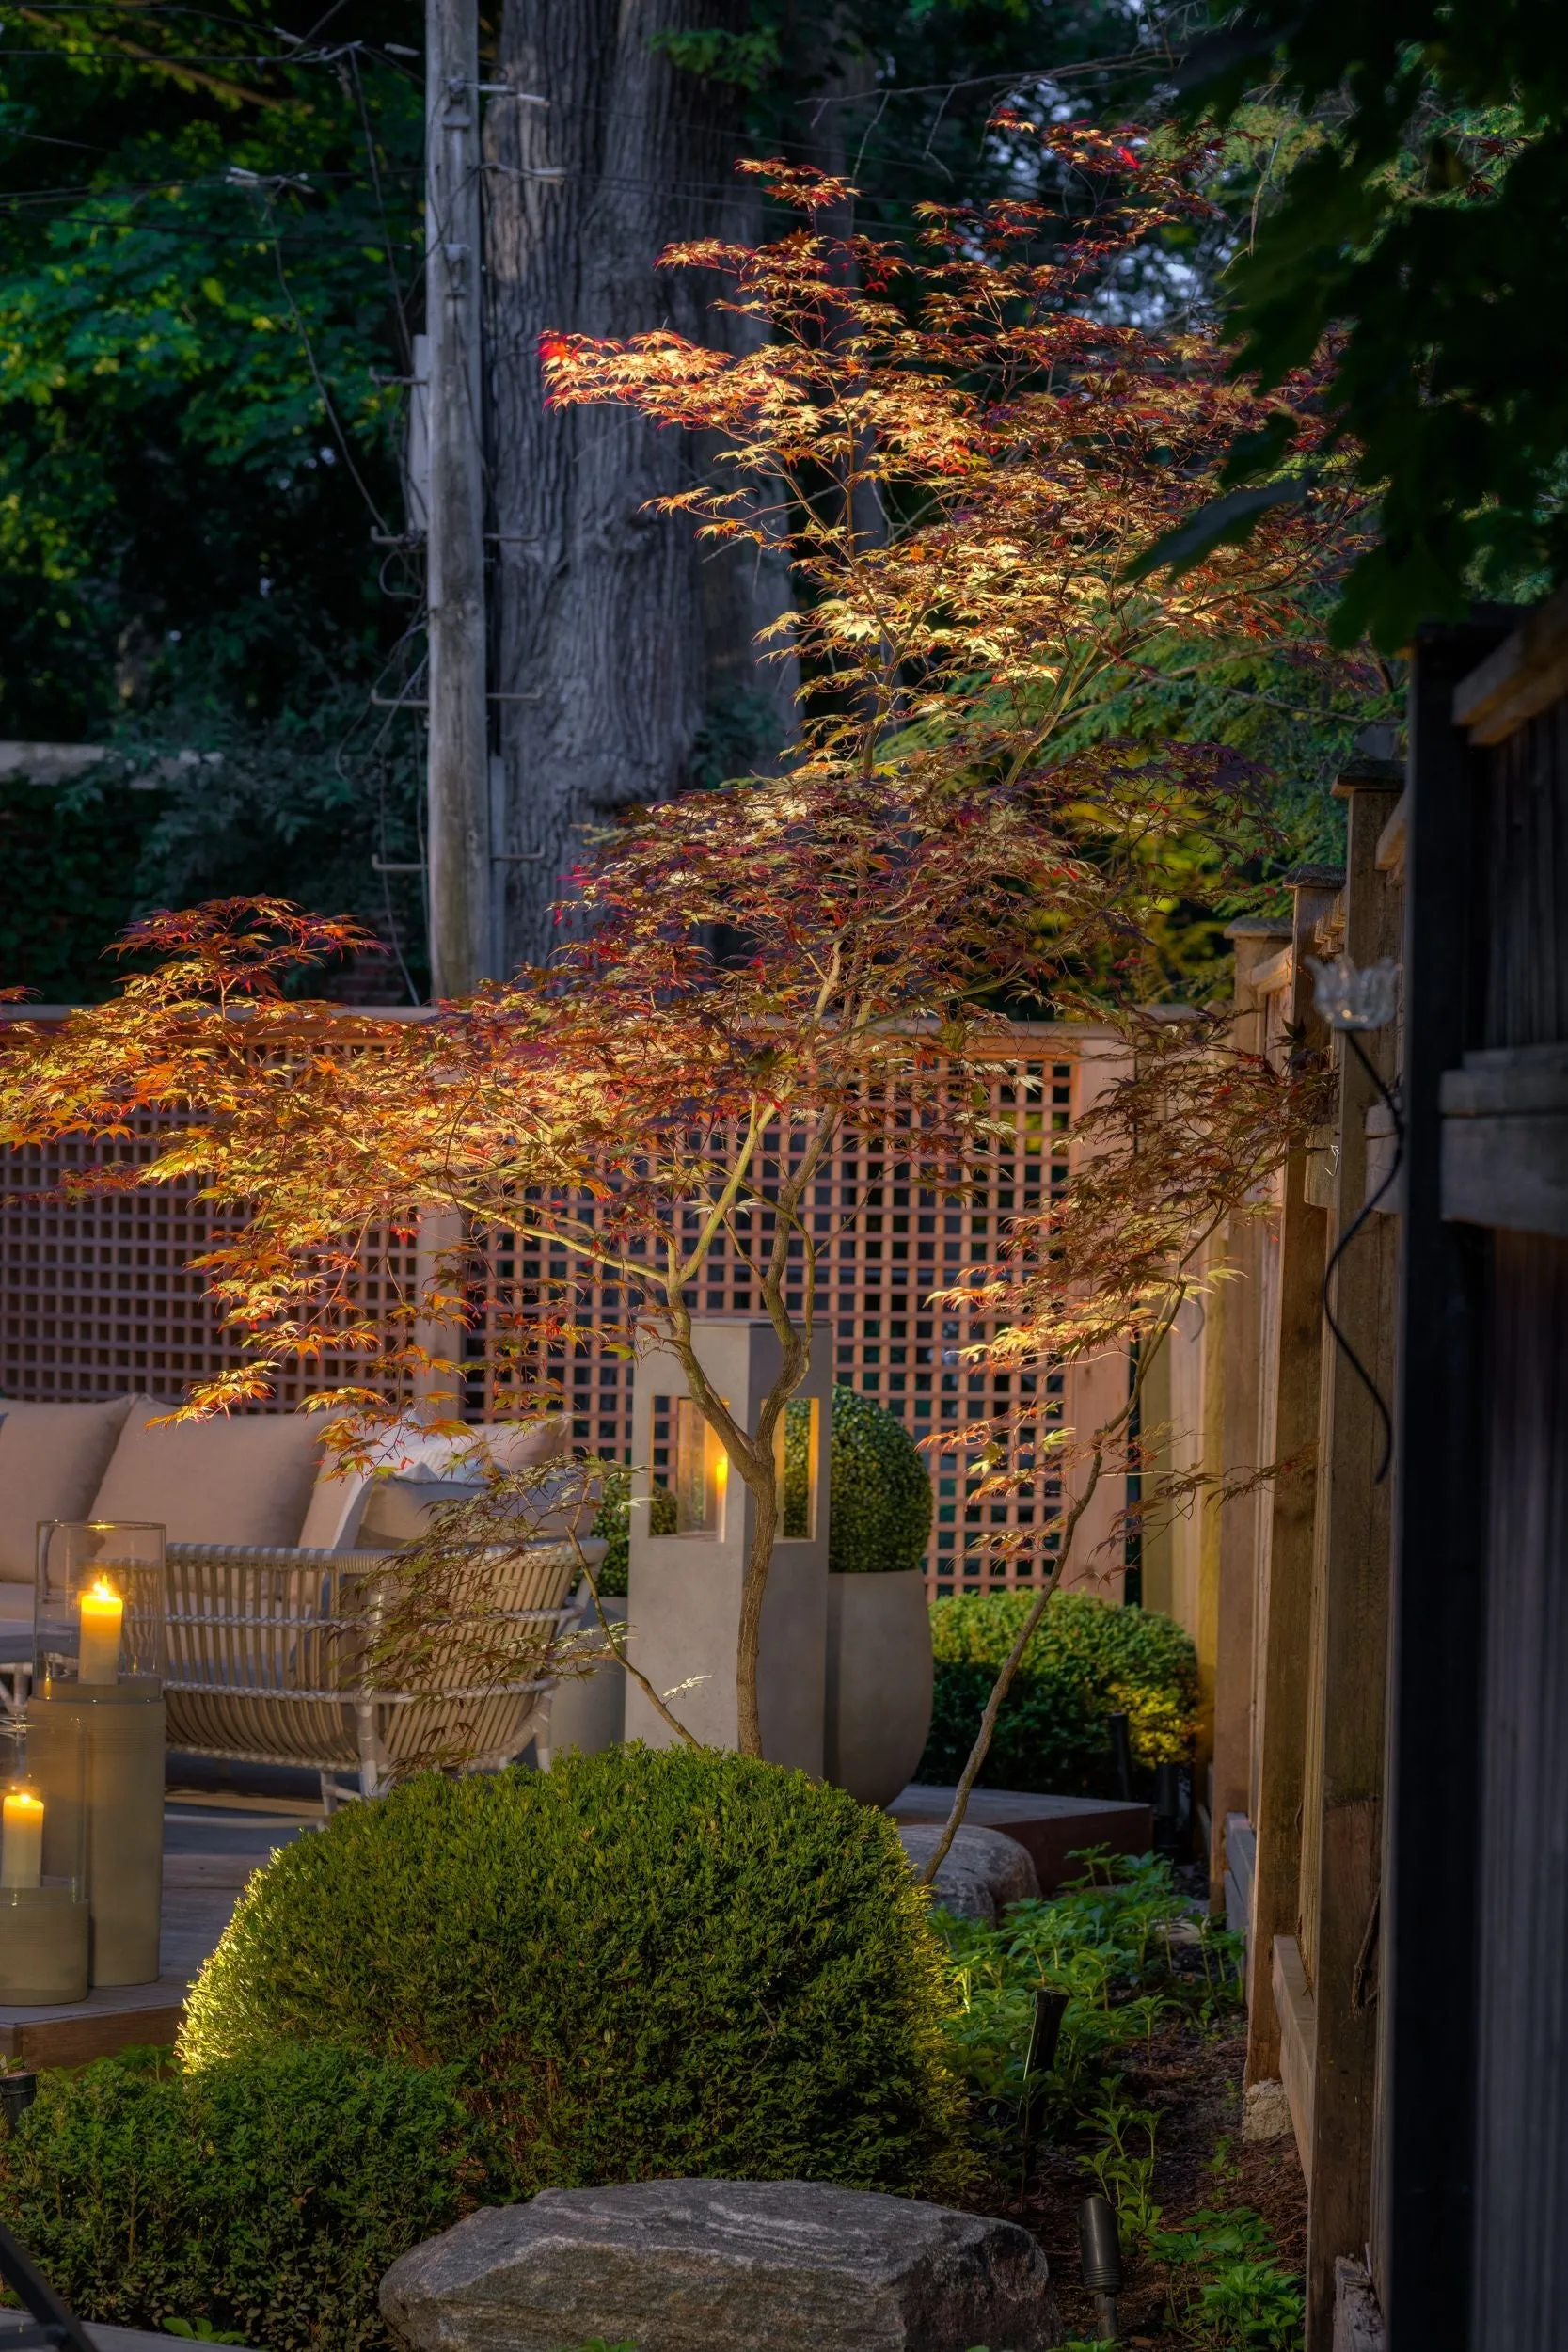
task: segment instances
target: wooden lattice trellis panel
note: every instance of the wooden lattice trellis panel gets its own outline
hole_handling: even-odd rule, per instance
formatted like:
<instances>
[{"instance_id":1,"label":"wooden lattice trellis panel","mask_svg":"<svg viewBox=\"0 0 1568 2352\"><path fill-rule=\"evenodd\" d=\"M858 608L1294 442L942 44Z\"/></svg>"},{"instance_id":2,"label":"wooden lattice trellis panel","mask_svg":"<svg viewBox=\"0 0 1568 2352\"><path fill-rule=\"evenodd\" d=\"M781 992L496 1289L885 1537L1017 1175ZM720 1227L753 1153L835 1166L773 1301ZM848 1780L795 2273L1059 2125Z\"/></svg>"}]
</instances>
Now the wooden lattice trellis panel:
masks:
<instances>
[{"instance_id":1,"label":"wooden lattice trellis panel","mask_svg":"<svg viewBox=\"0 0 1568 2352\"><path fill-rule=\"evenodd\" d=\"M1007 1401L1007 1375L967 1368L960 1352L986 1330L964 1314L932 1310L929 1294L993 1256L1010 1216L1032 1210L1067 1180L1065 1132L1074 1110L1076 1058L1061 1033L1025 1032L1017 1068L995 1082L992 1105L1006 1130L993 1150L991 1181L961 1205L879 1179L867 1153L841 1157L815 1206L827 1248L818 1267L816 1312L834 1328L835 1375L887 1406L921 1439L982 1417ZM84 1153L80 1143L4 1154L0 1192L0 1396L71 1399L138 1390L170 1396L243 1360L187 1263L220 1237L221 1226L186 1187L155 1187L62 1205L39 1200ZM1053 1485L982 1511L965 1502L964 1464L958 1450L931 1450L935 1518L926 1573L934 1595L1030 1584L1051 1558L1059 1497ZM595 1288L575 1299L572 1311L590 1335L555 1360L578 1445L629 1460L631 1367L600 1338L625 1312L617 1293ZM476 1420L495 1411L495 1353L484 1296L517 1282L541 1304L569 1295L568 1262L532 1235L495 1236L479 1287L477 1325L464 1342L471 1362L466 1410ZM367 1307L412 1295L420 1279L415 1249L389 1248L361 1275L357 1293ZM716 1260L696 1307L704 1315L756 1312L741 1265ZM283 1377L279 1406L356 1376L353 1359L325 1357ZM1020 1375L1021 1391L1037 1397L1041 1426L1060 1422L1069 1403L1061 1375ZM1004 1561L985 1549L993 1529L1019 1530L1035 1545ZM119 1149L145 1162L151 1146L143 1139Z\"/></svg>"},{"instance_id":2,"label":"wooden lattice trellis panel","mask_svg":"<svg viewBox=\"0 0 1568 2352\"><path fill-rule=\"evenodd\" d=\"M1030 1052L993 1089L992 1109L1010 1133L995 1142L991 1182L960 1204L895 1182L879 1182L879 1154L864 1149L839 1156L812 1210L824 1248L815 1301L816 1316L833 1327L835 1376L885 1406L921 1440L1004 1407L1008 1400L1008 1375L971 1369L960 1360L966 1345L987 1336L987 1326L960 1312L933 1311L929 1294L993 1257L1011 1216L1036 1208L1066 1183L1068 1163L1064 1135L1073 1112L1074 1060L1067 1055ZM565 1311L586 1336L551 1353L545 1364L570 1405L576 1444L630 1462L632 1367L600 1335L623 1327L627 1309L618 1291L593 1284L575 1289L568 1255L536 1233L494 1235L476 1297L467 1409L477 1419L494 1410L495 1327L508 1313L486 1313L498 1292L525 1307ZM925 1570L934 1595L1030 1584L1053 1552L1057 1485L981 1509L964 1502L966 1465L958 1451L931 1451L935 1519ZM689 1304L701 1316L753 1314L761 1311L744 1263L718 1252ZM1020 1376L1021 1391L1038 1397L1041 1424L1060 1422L1065 1406L1063 1375ZM985 1549L996 1529L1027 1533L1036 1545L1006 1560Z\"/></svg>"},{"instance_id":3,"label":"wooden lattice trellis panel","mask_svg":"<svg viewBox=\"0 0 1568 2352\"><path fill-rule=\"evenodd\" d=\"M103 1157L80 1140L0 1153L0 1396L70 1401L134 1391L176 1399L189 1382L213 1377L245 1361L238 1338L224 1331L200 1273L189 1271L189 1262L222 1239L222 1218L194 1198L194 1184L153 1186L61 1203L43 1198L72 1170ZM417 1279L416 1251L382 1247L356 1284L357 1299L372 1309L395 1293L412 1295ZM283 1375L277 1403L293 1406L307 1394L356 1377L353 1357L329 1354ZM150 1137L114 1147L115 1157L144 1166L151 1156Z\"/></svg>"}]
</instances>

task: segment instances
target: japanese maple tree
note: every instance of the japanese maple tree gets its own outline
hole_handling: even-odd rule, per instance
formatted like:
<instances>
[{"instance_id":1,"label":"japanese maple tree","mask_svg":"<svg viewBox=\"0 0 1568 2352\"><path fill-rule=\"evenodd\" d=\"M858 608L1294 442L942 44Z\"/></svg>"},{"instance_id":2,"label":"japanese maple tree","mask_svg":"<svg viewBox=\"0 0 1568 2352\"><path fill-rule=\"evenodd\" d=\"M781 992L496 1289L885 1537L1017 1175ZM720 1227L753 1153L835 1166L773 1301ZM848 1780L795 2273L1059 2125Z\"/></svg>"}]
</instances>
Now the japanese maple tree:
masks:
<instances>
[{"instance_id":1,"label":"japanese maple tree","mask_svg":"<svg viewBox=\"0 0 1568 2352\"><path fill-rule=\"evenodd\" d=\"M930 214L925 253L818 233L811 219L844 185L769 166L771 189L809 223L763 248L680 247L669 263L724 269L768 339L736 358L657 335L621 346L553 338L546 355L553 399L626 401L655 420L720 437L730 478L678 496L705 533L786 543L803 589L796 628L810 688L790 769L638 813L585 859L555 961L415 1022L352 1020L285 994L303 962L355 944L352 928L254 899L152 918L130 941L151 962L108 1005L12 1041L0 1060L0 1141L80 1132L112 1145L148 1113L161 1120L150 1168L108 1165L75 1183L199 1182L233 1229L200 1263L245 1348L245 1365L192 1392L197 1411L264 1399L281 1368L333 1349L357 1352L363 1376L317 1399L357 1423L390 1414L411 1370L434 1375L424 1324L471 1314L471 1263L492 1236L532 1232L622 1302L625 1345L658 1339L756 1505L736 1663L740 1746L760 1753L756 1686L762 1605L780 1517L774 1438L811 1347L819 1251L855 1200L821 1199L831 1160L855 1141L884 1181L958 1199L986 1179L992 1079L1020 1059L1010 1014L1102 1013L1148 981L1149 931L1195 836L1222 856L1251 795L1248 775L1212 746L1086 743L1088 722L1175 633L1225 644L1296 627L1358 526L1331 471L1314 504L1273 515L1244 549L1219 548L1177 586L1128 580L1128 559L1184 508L1255 409L1198 338L1167 343L1093 307L1138 240L1197 204L1191 156L1165 163L1081 131L1061 136L1062 206ZM1118 1127L1109 1112L1062 1215L1019 1222L1006 1264L975 1269L964 1295L1003 1328L987 1345L1037 1367L1159 1335L1193 1280L1196 1249L1299 1124L1292 1085L1258 1064L1237 1077L1199 1035L1137 1050ZM692 1343L692 1296L719 1255L738 1261L780 1341L781 1373L750 1426L714 1391ZM573 1335L572 1311L493 1279L486 1309L522 1404L554 1402L540 1351ZM460 1228L431 1285L399 1292L381 1237L407 1236L434 1205ZM985 1481L1020 1483L1054 1474L1025 1439L1023 1408L972 1437ZM1053 1559L1061 1575L1086 1497L1126 1432L1125 1413L1101 1431L1050 1440L1085 1466ZM1292 428L1307 448L1319 429L1307 382ZM384 1290L372 1311L359 1286L370 1256ZM869 487L887 527L864 528Z\"/></svg>"},{"instance_id":2,"label":"japanese maple tree","mask_svg":"<svg viewBox=\"0 0 1568 2352\"><path fill-rule=\"evenodd\" d=\"M542 344L548 396L558 404L616 403L718 440L709 476L657 504L692 516L703 537L784 548L795 567L801 605L774 627L798 648L807 678L805 734L813 749L870 771L881 757L908 757L911 738L993 772L1017 773L1084 733L1177 644L1197 664L1233 657L1239 646L1293 638L1326 660L1317 618L1323 596L1365 543L1368 500L1351 485L1349 460L1312 463L1329 437L1313 369L1299 370L1266 399L1229 378L1214 337L1131 322L1125 274L1165 230L1187 229L1213 212L1203 183L1213 160L1200 140L1175 149L1073 124L1040 134L1059 181L1059 201L922 208L916 246L824 230L854 199L852 184L777 163L743 164L802 225L759 247L705 241L671 247L662 266L714 273L733 290L722 301L752 324L748 349L721 353L664 332L620 342L557 335ZM1192 509L1241 436L1259 431L1317 485L1308 501L1267 512L1246 547L1219 544L1179 579L1133 576L1136 560Z\"/></svg>"}]
</instances>

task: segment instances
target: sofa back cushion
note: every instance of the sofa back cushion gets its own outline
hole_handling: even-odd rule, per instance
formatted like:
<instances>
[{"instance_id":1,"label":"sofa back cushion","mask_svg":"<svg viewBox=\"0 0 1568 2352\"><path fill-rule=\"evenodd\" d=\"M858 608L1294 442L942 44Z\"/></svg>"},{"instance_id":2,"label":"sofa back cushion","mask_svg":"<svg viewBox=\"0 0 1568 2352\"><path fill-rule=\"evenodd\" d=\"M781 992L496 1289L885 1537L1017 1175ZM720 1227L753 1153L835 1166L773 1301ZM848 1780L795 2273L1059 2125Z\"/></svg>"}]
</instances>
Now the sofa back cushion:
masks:
<instances>
[{"instance_id":1,"label":"sofa back cushion","mask_svg":"<svg viewBox=\"0 0 1568 2352\"><path fill-rule=\"evenodd\" d=\"M484 1493L483 1481L436 1479L415 1473L373 1480L357 1524L355 1549L382 1549L420 1542L434 1531L434 1513L438 1505L468 1501ZM524 1544L560 1542L577 1531L584 1534L594 1515L592 1508L582 1508L574 1482L568 1501L563 1502L556 1490L562 1482L547 1481L533 1489L514 1521L515 1533Z\"/></svg>"},{"instance_id":2,"label":"sofa back cushion","mask_svg":"<svg viewBox=\"0 0 1568 2352\"><path fill-rule=\"evenodd\" d=\"M430 1502L471 1490L481 1483L487 1463L512 1472L564 1457L568 1424L562 1416L542 1421L475 1425L465 1437L437 1436L410 1420L389 1426L369 1450L368 1464L390 1469L393 1477L372 1477L370 1468L339 1469L335 1455L325 1458L315 1484L299 1539L303 1546L328 1549L384 1549L388 1544L418 1540L428 1528ZM390 1486L407 1483L422 1487L442 1481L441 1492L375 1501Z\"/></svg>"},{"instance_id":3,"label":"sofa back cushion","mask_svg":"<svg viewBox=\"0 0 1568 2352\"><path fill-rule=\"evenodd\" d=\"M335 1454L324 1454L312 1489L298 1541L302 1547L330 1550L354 1549L359 1522L371 1483L368 1474L359 1469L342 1470Z\"/></svg>"},{"instance_id":4,"label":"sofa back cushion","mask_svg":"<svg viewBox=\"0 0 1568 2352\"><path fill-rule=\"evenodd\" d=\"M90 1517L94 1500L134 1400L127 1395L80 1403L32 1403L0 1399L0 1582L34 1586L37 1523L46 1519L80 1520Z\"/></svg>"},{"instance_id":5,"label":"sofa back cushion","mask_svg":"<svg viewBox=\"0 0 1568 2352\"><path fill-rule=\"evenodd\" d=\"M483 1492L482 1484L405 1476L395 1476L373 1481L365 1503L356 1540L358 1548L376 1549L420 1542L431 1532L433 1513L437 1505L468 1500Z\"/></svg>"},{"instance_id":6,"label":"sofa back cushion","mask_svg":"<svg viewBox=\"0 0 1568 2352\"><path fill-rule=\"evenodd\" d=\"M94 1502L92 1516L100 1518L163 1522L169 1541L291 1547L298 1543L318 1466L321 1423L317 1419L284 1413L247 1415L152 1426L170 1407L140 1397L134 1402Z\"/></svg>"}]
</instances>

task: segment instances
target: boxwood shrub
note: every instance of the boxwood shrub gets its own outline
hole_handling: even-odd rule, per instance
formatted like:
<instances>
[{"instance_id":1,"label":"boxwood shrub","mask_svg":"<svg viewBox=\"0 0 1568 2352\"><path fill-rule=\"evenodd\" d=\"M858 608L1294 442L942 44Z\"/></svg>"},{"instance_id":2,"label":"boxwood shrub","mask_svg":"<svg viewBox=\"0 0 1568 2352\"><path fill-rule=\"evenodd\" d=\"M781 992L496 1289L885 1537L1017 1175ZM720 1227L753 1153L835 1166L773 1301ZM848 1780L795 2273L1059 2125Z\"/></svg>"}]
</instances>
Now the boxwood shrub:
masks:
<instances>
[{"instance_id":1,"label":"boxwood shrub","mask_svg":"<svg viewBox=\"0 0 1568 2352\"><path fill-rule=\"evenodd\" d=\"M1053 1596L1002 1708L980 1785L1068 1794L1112 1794L1111 1761L1105 1717L1115 1708L1129 1713L1134 1756L1146 1765L1189 1754L1197 1701L1196 1657L1190 1639L1174 1620L1156 1612L1113 1606L1093 1596L1069 1591ZM917 1778L945 1785L956 1781L971 1749L996 1672L1007 1655L1032 1602L1027 1594L1005 1593L938 1599L931 1606L936 1671L932 1728Z\"/></svg>"},{"instance_id":2,"label":"boxwood shrub","mask_svg":"<svg viewBox=\"0 0 1568 2352\"><path fill-rule=\"evenodd\" d=\"M380 2276L408 2247L451 2226L463 2210L470 2122L453 2092L454 2071L397 2065L341 2048L276 2046L187 2074L160 2051L127 2052L72 2074L45 2074L35 2104L0 2145L0 2211L75 2311L98 2322L158 2330L170 2319L209 2326L273 2352L377 2352L390 2344L376 2305Z\"/></svg>"},{"instance_id":3,"label":"boxwood shrub","mask_svg":"<svg viewBox=\"0 0 1568 2352\"><path fill-rule=\"evenodd\" d=\"M943 2195L962 2183L958 2093L943 2060L944 1970L889 1820L802 1775L717 1751L631 1747L590 1757L568 1754L548 1773L417 1779L285 1849L251 1884L190 1998L181 2050L193 2067L245 2058L286 2041L336 2042L389 2060L449 2067L476 2127L488 2196L668 2176L796 2177Z\"/></svg>"},{"instance_id":4,"label":"boxwood shrub","mask_svg":"<svg viewBox=\"0 0 1568 2352\"><path fill-rule=\"evenodd\" d=\"M928 1469L912 1437L895 1416L847 1385L837 1384L832 1392L829 1569L834 1573L890 1572L920 1568L932 1518L932 1494Z\"/></svg>"}]
</instances>

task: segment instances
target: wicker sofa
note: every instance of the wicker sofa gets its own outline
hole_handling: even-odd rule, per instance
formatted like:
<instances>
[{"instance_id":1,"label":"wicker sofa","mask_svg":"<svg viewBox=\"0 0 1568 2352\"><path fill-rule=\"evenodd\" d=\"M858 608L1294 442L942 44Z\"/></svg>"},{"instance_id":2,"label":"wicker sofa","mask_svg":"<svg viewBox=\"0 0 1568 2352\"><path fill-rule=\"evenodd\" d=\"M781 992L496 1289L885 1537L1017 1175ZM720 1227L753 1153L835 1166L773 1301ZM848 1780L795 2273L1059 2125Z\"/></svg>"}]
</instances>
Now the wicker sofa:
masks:
<instances>
[{"instance_id":1,"label":"wicker sofa","mask_svg":"<svg viewBox=\"0 0 1568 2352\"><path fill-rule=\"evenodd\" d=\"M566 1623L581 1558L603 1554L564 1535L496 1555L489 1651L515 1640L517 1674L470 1685L455 1641L445 1678L438 1656L417 1693L372 1688L363 1668L365 1635L396 1572L397 1548L463 1470L451 1442L411 1427L391 1434L383 1459L420 1481L339 1472L321 1459L319 1422L281 1414L157 1427L169 1406L150 1397L120 1397L84 1404L0 1403L0 1619L20 1634L31 1618L37 1523L49 1518L154 1519L167 1531L167 1705L170 1745L211 1756L315 1768L330 1804L346 1772L370 1795L401 1765L459 1750L470 1767L499 1765L531 1741L547 1763L550 1679L537 1671L541 1639ZM551 1458L562 1447L560 1426L515 1424L474 1435L505 1468Z\"/></svg>"}]
</instances>

